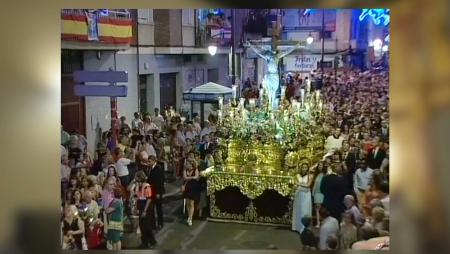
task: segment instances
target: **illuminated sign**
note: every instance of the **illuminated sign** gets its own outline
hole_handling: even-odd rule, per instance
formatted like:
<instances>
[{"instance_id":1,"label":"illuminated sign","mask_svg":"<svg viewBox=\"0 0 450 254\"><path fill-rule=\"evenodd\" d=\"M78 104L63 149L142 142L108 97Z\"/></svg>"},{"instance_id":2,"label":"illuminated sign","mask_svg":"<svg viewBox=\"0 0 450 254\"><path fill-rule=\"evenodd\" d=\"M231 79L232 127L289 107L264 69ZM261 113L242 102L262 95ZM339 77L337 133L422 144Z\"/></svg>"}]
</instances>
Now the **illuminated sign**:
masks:
<instances>
[{"instance_id":1,"label":"illuminated sign","mask_svg":"<svg viewBox=\"0 0 450 254\"><path fill-rule=\"evenodd\" d=\"M365 19L365 18L369 16L373 18L372 19L375 25L379 25L381 24L385 26L390 24L390 9L362 9L362 12L358 19L361 21Z\"/></svg>"}]
</instances>

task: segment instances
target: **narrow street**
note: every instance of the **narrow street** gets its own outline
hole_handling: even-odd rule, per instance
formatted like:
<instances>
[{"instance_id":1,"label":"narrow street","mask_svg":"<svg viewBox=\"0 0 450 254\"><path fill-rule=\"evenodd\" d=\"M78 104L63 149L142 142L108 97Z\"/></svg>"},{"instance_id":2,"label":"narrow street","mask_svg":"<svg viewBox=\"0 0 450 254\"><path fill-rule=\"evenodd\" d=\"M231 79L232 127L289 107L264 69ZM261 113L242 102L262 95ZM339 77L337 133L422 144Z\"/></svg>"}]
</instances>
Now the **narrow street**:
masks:
<instances>
[{"instance_id":1,"label":"narrow street","mask_svg":"<svg viewBox=\"0 0 450 254\"><path fill-rule=\"evenodd\" d=\"M180 193L178 192L179 188L176 182L166 185L168 192L164 200L165 225L163 229L155 235L158 242L156 249L160 250L187 249L211 249L226 250L245 249L249 250L260 249L280 249L299 250L301 246L299 235L291 231L289 227L264 226L233 223L224 223L207 221L195 220L192 227L188 227L182 214L182 198ZM123 244L126 249L136 249L140 244L140 235L133 233L125 233Z\"/></svg>"}]
</instances>

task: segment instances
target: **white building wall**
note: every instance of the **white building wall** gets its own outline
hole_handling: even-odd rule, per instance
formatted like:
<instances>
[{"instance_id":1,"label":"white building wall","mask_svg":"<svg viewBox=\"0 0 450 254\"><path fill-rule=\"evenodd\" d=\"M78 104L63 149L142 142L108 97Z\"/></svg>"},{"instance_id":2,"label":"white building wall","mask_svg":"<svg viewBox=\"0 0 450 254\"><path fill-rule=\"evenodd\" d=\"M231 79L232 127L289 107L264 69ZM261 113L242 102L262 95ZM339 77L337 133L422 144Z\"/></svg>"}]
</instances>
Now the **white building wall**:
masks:
<instances>
[{"instance_id":1,"label":"white building wall","mask_svg":"<svg viewBox=\"0 0 450 254\"><path fill-rule=\"evenodd\" d=\"M110 111L110 97L86 97L86 134L88 142L88 148L91 152L95 150L95 146L100 137L96 134L99 127L103 131L109 130L111 118ZM130 122L134 112L138 110L137 89L136 58L132 55L126 55L116 54L116 71L128 71L128 83L124 84L128 86L128 96L118 98L118 112L119 116L125 115ZM84 69L94 71L106 71L110 68L114 68L114 53L103 51L99 60L96 51L86 51L84 55ZM119 85L123 85L122 83L118 83Z\"/></svg>"}]
</instances>

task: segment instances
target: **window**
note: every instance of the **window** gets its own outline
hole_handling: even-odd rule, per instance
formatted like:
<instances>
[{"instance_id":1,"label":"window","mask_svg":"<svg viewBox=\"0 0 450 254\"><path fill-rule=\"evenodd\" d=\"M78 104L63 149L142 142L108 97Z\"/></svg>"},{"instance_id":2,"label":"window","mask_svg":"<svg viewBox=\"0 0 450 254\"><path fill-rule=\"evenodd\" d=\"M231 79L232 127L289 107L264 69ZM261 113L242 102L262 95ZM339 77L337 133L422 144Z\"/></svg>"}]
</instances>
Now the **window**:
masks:
<instances>
[{"instance_id":1,"label":"window","mask_svg":"<svg viewBox=\"0 0 450 254\"><path fill-rule=\"evenodd\" d=\"M61 55L61 72L65 74L68 73L70 74L74 72L72 71L78 70L82 70L83 68L83 53L82 51L72 50L62 50Z\"/></svg>"},{"instance_id":2,"label":"window","mask_svg":"<svg viewBox=\"0 0 450 254\"><path fill-rule=\"evenodd\" d=\"M153 9L138 9L138 23L143 24L153 24Z\"/></svg>"},{"instance_id":3,"label":"window","mask_svg":"<svg viewBox=\"0 0 450 254\"><path fill-rule=\"evenodd\" d=\"M182 9L182 25L185 26L192 26L194 25L195 13L194 9Z\"/></svg>"}]
</instances>

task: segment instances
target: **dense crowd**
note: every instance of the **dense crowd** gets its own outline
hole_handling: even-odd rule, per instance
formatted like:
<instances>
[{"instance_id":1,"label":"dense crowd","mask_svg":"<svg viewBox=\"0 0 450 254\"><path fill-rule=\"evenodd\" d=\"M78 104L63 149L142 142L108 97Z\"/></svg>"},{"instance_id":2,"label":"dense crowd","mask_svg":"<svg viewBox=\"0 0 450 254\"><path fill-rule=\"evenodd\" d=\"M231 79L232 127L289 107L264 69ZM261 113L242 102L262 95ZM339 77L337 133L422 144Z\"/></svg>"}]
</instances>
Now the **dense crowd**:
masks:
<instances>
[{"instance_id":1,"label":"dense crowd","mask_svg":"<svg viewBox=\"0 0 450 254\"><path fill-rule=\"evenodd\" d=\"M186 203L187 217L186 223L191 227L194 216L205 219L203 211L206 206L206 180L198 173L214 164L213 154L217 146L216 139L216 118L212 115L202 125L198 116L187 122L169 106L162 115L156 107L153 114L141 114L136 111L130 125L124 115L120 119L119 135L116 137L111 130L103 134L93 157L87 150L88 145L85 137L76 133L69 134L62 129L61 162L61 192L63 215L62 223L63 245L64 249L121 249L121 240L124 229L124 221L129 220L131 225L140 225L133 230L140 231L142 243L141 248L154 248L156 244L154 233L162 229L164 225L162 202L167 180L174 179L182 179L182 191Z\"/></svg>"},{"instance_id":2,"label":"dense crowd","mask_svg":"<svg viewBox=\"0 0 450 254\"><path fill-rule=\"evenodd\" d=\"M61 148L61 167L62 237L64 249L120 249L125 221L130 221L131 231L140 231L142 248L154 248L156 244L155 233L164 227L163 200L166 182L171 179L182 179L181 189L185 202L187 225L191 226L195 217L204 218L207 203L205 178L201 176L200 172L213 165L218 145L217 119L212 113L207 121L201 122L199 115L188 121L171 107L166 107L161 115L158 108L152 113L135 113L130 122L124 115L120 119L120 125L117 136L110 130L102 134L93 154L88 153L88 144L85 137L75 132L69 134L62 129ZM376 237L389 235L389 126L388 88L389 77L387 72L348 70L339 72L337 78L331 73L324 73L324 84L321 90L325 107L328 111L327 118L320 125L324 141L325 157L315 165L301 164L298 176L299 187L294 200L292 229L300 233L302 245L310 249L348 249L355 245L364 245L366 240ZM286 87L286 99L300 98L302 89L311 94L315 88L312 79L321 74L315 71L310 78L303 78L300 74L290 73L282 79ZM250 98L258 96L259 90L255 82L248 80L244 83L243 94Z\"/></svg>"},{"instance_id":3,"label":"dense crowd","mask_svg":"<svg viewBox=\"0 0 450 254\"><path fill-rule=\"evenodd\" d=\"M389 79L388 72L380 71L370 71L362 72L355 70L339 71L336 77L331 73L324 73L324 85L321 90L325 105L328 111L326 119L321 123L322 133L324 137L324 155L323 160L313 165L302 164L298 177L299 185L294 202L294 212L292 229L300 233L304 248L333 249L339 248L348 249L364 245L370 238L389 236L389 102L388 89ZM299 97L298 91L314 89L308 79L302 79L299 74L290 74L286 79L286 97ZM315 237L311 229L312 217L315 217L315 224L319 231L319 236ZM320 75L316 72L311 76Z\"/></svg>"}]
</instances>

